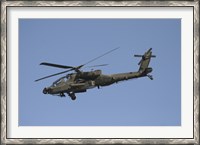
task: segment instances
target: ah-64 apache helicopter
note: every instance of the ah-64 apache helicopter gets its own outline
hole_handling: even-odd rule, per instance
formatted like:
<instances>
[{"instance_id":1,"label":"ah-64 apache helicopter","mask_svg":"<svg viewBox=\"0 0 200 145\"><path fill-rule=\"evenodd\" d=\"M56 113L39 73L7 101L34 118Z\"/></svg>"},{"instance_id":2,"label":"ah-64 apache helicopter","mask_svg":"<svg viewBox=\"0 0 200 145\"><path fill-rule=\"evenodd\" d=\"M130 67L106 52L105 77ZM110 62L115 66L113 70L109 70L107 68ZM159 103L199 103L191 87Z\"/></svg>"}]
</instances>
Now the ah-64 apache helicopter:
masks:
<instances>
[{"instance_id":1,"label":"ah-64 apache helicopter","mask_svg":"<svg viewBox=\"0 0 200 145\"><path fill-rule=\"evenodd\" d=\"M70 66L61 65L57 64L44 62L39 65L44 65L54 67L66 69L69 69L65 71L64 71L51 75L36 80L34 81L39 81L44 79L58 75L69 72L70 71L75 71L74 73L68 74L62 77L57 80L49 87L44 88L43 91L44 94L59 95L57 96L64 97L66 92L72 100L76 99L75 93L79 93L86 92L88 88L89 89L102 86L107 86L117 82L141 77L147 77L153 80L153 76L148 74L151 73L153 69L150 67L148 67L151 59L153 57L157 57L154 55L152 55L152 48L151 48L146 52L142 55L133 55L136 57L141 57L141 61L137 64L140 65L139 70L136 72L119 73L115 74L108 75L102 74L102 71L100 70L89 71L85 72L80 70L82 67L109 53L119 48L114 48L116 49L111 50L100 56L91 60L86 63L76 67ZM103 66L107 64L102 64L104 65L95 65L98 66Z\"/></svg>"}]
</instances>

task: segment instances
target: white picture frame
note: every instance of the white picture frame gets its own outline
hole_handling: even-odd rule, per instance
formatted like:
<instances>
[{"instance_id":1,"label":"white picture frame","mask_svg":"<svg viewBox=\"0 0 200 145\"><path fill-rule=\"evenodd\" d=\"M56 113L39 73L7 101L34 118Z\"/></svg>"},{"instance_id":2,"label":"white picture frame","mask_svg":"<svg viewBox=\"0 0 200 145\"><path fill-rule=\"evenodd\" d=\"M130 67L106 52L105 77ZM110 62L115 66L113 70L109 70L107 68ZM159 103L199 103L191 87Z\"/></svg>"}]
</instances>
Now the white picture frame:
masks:
<instances>
[{"instance_id":1,"label":"white picture frame","mask_svg":"<svg viewBox=\"0 0 200 145\"><path fill-rule=\"evenodd\" d=\"M12 143L21 144L33 143L36 144L52 144L56 143L69 144L112 144L116 143L129 144L180 144L199 144L199 91L199 64L198 60L199 56L199 31L198 33L199 25L199 4L197 1L191 2L187 2L181 1L179 2L173 1L118 1L61 1L63 2L55 1L3 1L1 3L1 49L1 111L1 142L5 144L14 144ZM189 67L193 69L193 91L193 108L192 129L190 123L189 127L189 132L193 131L193 135L188 137L166 137L148 137L145 134L145 130L137 130L138 134L143 133L145 137L139 136L133 137L128 135L131 134L131 127L123 128L124 132L128 132L127 137L116 134L117 137L113 137L115 136L114 131L110 131L110 128L106 129L102 127L92 128L82 128L82 131L78 129L75 132L83 132L86 130L89 132L94 132L98 130L98 132L107 132L111 133L113 132L114 136L108 137L87 137L87 131L85 136L81 134L79 136L71 136L67 137L63 136L57 136L55 137L51 135L44 136L40 136L40 133L36 136L33 137L25 135L31 132L36 133L39 129L36 127L32 127L30 131L28 127L21 128L14 123L13 124L10 115L7 108L13 105L8 105L8 103L12 103L11 99L6 95L10 94L12 96L18 93L17 89L13 90L12 83L18 83L13 80L11 82L7 82L10 72L7 71L7 68L10 67L10 55L14 55L18 53L17 49L12 52L8 49L13 45L18 46L18 42L9 41L16 37L10 34L16 34L17 30L12 28L12 24L8 23L11 21L16 22L22 12L34 8L52 8L61 9L64 7L73 8L93 8L94 12L96 7L100 7L113 8L122 7L126 9L131 8L141 8L141 13L145 8L148 12L148 8L171 8L175 9L182 8L192 8L193 17L191 22L189 18L185 21L189 21L189 27L192 22L192 26L193 27L187 28L192 30L193 38L193 52L191 58L193 57L193 67ZM48 9L48 13L52 13L49 17L55 17L59 16L61 18L66 17L60 13L57 15L52 9ZM37 18L39 14L43 17L40 10L38 9L38 13L33 9L32 15ZM97 12L97 15L88 16L92 18L97 17L102 18L102 10ZM67 17L78 18L80 14L76 12L72 15ZM60 132L64 131L62 128L58 129L53 128L52 132ZM23 13L23 17L27 18L29 13ZM10 10L16 8L17 11L10 12ZM24 137L20 137L20 133L24 134ZM48 17L44 11L44 16ZM158 133L163 130L158 129ZM137 17L141 18L143 14ZM113 17L112 13L111 16L107 15L109 17ZM17 100L13 100L13 102L17 102ZM17 116L14 116L15 120L16 120ZM87 12L84 16L87 17ZM128 12L126 16L129 17ZM22 9L21 13L19 9ZM161 17L164 17L160 13ZM42 131L41 134L45 134ZM181 17L184 16L185 12ZM170 11L169 9L165 11ZM145 18L146 13L144 13ZM72 128L74 130L77 128ZM116 11L113 13L117 13ZM121 12L118 13L120 15ZM13 42L11 44L9 42ZM191 117L190 120L191 124Z\"/></svg>"}]
</instances>

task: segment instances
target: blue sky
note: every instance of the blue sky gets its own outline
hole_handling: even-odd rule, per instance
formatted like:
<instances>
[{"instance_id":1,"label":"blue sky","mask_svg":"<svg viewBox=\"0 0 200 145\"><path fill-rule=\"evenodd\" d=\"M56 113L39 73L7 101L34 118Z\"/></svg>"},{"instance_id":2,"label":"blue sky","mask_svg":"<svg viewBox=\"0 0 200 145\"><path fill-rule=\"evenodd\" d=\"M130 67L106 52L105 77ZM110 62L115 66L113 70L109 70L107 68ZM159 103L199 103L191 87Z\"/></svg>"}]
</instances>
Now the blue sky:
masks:
<instances>
[{"instance_id":1,"label":"blue sky","mask_svg":"<svg viewBox=\"0 0 200 145\"><path fill-rule=\"evenodd\" d=\"M19 125L22 126L177 126L181 125L181 19L20 19L19 22ZM152 73L154 80L152 81L148 78L140 78L126 81L106 87L90 89L86 92L76 94L77 98L74 102L68 97L60 97L42 94L43 88L49 86L57 79L63 75L54 77L38 82L33 81L47 75L63 71L62 69L38 65L42 62L48 62L74 66L80 65L116 47L121 48L91 63L90 65L101 64L109 64L108 66L100 67L94 69L101 69L104 74L111 74L124 72L137 71L138 67L139 58L134 58L134 54L142 54L151 47L156 57L151 60L150 65L153 69ZM92 68L82 69L88 72Z\"/></svg>"}]
</instances>

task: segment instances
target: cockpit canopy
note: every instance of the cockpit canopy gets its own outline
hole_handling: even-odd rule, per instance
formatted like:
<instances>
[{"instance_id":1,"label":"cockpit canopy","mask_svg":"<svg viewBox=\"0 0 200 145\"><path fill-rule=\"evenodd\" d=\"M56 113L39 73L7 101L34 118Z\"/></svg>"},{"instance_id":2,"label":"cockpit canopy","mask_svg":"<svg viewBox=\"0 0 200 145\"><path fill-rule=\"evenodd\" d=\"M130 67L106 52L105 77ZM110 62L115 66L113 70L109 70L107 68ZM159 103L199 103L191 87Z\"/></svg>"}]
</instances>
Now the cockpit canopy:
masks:
<instances>
[{"instance_id":1,"label":"cockpit canopy","mask_svg":"<svg viewBox=\"0 0 200 145\"><path fill-rule=\"evenodd\" d=\"M85 72L81 72L77 73L67 74L67 75L60 78L54 82L53 82L52 86L54 87L59 85L63 83L63 84L67 82L68 81L72 81L77 80L75 81L81 82L85 80L91 80L95 79L99 76L100 76L102 72L100 71L102 70L94 70L96 71Z\"/></svg>"},{"instance_id":2,"label":"cockpit canopy","mask_svg":"<svg viewBox=\"0 0 200 145\"><path fill-rule=\"evenodd\" d=\"M53 82L52 86L54 86L54 87L62 83L65 83L67 80L68 76L66 76L59 78L59 79L54 82Z\"/></svg>"}]
</instances>

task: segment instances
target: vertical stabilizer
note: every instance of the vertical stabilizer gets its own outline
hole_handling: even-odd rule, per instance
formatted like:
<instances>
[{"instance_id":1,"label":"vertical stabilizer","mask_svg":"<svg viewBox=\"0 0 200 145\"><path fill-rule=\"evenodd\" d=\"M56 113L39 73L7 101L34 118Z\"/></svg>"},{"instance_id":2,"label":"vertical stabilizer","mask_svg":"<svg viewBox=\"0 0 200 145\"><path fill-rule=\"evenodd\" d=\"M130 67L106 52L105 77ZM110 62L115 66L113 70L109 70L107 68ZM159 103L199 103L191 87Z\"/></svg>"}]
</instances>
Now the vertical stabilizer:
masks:
<instances>
[{"instance_id":1,"label":"vertical stabilizer","mask_svg":"<svg viewBox=\"0 0 200 145\"><path fill-rule=\"evenodd\" d=\"M141 57L142 58L138 64L139 66L140 64L140 67L138 71L138 72L143 73L147 70L148 70L148 68L150 61L152 57L157 57L154 55L152 55L152 50L151 52L152 48L150 48L147 52L146 51L144 55L133 55L136 57Z\"/></svg>"}]
</instances>

